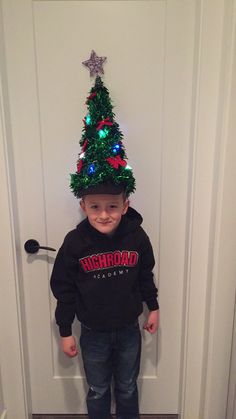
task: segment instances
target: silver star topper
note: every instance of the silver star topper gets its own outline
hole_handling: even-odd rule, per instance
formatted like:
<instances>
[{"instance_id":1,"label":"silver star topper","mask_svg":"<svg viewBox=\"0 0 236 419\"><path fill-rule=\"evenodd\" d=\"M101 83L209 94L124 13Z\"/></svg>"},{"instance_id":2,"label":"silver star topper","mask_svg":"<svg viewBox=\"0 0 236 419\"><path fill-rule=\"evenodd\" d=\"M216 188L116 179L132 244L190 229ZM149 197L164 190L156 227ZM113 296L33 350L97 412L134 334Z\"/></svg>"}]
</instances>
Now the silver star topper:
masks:
<instances>
[{"instance_id":1,"label":"silver star topper","mask_svg":"<svg viewBox=\"0 0 236 419\"><path fill-rule=\"evenodd\" d=\"M92 77L99 74L99 73L104 74L103 65L103 64L106 60L107 57L98 57L93 49L90 56L91 57L87 60L82 62L82 64L89 68L90 72L90 76Z\"/></svg>"}]
</instances>

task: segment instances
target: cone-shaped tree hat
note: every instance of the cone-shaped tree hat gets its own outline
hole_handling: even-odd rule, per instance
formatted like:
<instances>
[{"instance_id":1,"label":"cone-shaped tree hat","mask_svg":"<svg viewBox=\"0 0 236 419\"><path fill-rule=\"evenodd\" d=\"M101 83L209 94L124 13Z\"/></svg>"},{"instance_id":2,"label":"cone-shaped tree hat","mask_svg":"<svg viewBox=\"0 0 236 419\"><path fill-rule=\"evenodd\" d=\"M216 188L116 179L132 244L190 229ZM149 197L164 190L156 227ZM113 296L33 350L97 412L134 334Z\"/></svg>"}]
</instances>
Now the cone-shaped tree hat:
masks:
<instances>
[{"instance_id":1,"label":"cone-shaped tree hat","mask_svg":"<svg viewBox=\"0 0 236 419\"><path fill-rule=\"evenodd\" d=\"M76 173L71 174L71 181L70 186L74 194L78 198L87 194L118 194L124 191L128 197L135 189L135 180L131 168L127 163L127 158L123 141L123 135L119 128L118 124L115 120L115 116L109 95L109 91L104 85L102 80L99 74L103 74L102 64L107 59L104 57L98 57L94 51L92 51L90 59L82 63L89 68L91 76L96 76L94 84L90 91L86 101L87 108L87 112L83 120L83 129L82 136L80 141L81 151L78 157Z\"/></svg>"}]
</instances>

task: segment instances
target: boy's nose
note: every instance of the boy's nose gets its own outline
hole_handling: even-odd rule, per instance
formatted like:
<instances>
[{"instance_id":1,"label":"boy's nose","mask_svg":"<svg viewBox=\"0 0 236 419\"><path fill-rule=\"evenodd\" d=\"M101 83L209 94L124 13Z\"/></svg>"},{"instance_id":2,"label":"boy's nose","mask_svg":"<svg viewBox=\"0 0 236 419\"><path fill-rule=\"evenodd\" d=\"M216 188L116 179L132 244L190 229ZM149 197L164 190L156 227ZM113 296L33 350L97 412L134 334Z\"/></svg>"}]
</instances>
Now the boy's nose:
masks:
<instances>
[{"instance_id":1,"label":"boy's nose","mask_svg":"<svg viewBox=\"0 0 236 419\"><path fill-rule=\"evenodd\" d=\"M103 210L100 214L100 217L99 218L104 221L105 219L106 221L109 217L108 213L104 210L104 212Z\"/></svg>"}]
</instances>

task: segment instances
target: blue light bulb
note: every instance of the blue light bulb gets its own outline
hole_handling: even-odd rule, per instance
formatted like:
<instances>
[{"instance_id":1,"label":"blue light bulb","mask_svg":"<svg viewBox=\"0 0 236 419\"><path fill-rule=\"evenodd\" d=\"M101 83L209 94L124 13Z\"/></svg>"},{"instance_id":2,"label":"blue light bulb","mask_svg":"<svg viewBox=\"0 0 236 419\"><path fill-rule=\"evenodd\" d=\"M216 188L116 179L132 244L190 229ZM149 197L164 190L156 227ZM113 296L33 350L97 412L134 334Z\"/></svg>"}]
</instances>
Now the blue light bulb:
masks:
<instances>
[{"instance_id":1,"label":"blue light bulb","mask_svg":"<svg viewBox=\"0 0 236 419\"><path fill-rule=\"evenodd\" d=\"M113 148L113 150L112 150L115 155L121 148L120 144L116 144Z\"/></svg>"},{"instance_id":2,"label":"blue light bulb","mask_svg":"<svg viewBox=\"0 0 236 419\"><path fill-rule=\"evenodd\" d=\"M95 165L94 164L90 164L88 168L88 174L91 175L95 173L96 169L95 170Z\"/></svg>"}]
</instances>

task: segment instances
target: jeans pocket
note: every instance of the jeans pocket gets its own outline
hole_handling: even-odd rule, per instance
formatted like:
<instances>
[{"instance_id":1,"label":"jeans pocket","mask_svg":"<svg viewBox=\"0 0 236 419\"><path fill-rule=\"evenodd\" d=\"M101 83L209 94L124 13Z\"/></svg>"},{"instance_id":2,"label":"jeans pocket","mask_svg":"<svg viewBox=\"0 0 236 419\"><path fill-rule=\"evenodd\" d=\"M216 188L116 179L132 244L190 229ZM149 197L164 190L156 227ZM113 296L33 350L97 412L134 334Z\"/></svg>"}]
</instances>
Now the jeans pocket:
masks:
<instances>
[{"instance_id":1,"label":"jeans pocket","mask_svg":"<svg viewBox=\"0 0 236 419\"><path fill-rule=\"evenodd\" d=\"M138 319L137 319L134 324L134 327L139 328L139 323Z\"/></svg>"},{"instance_id":2,"label":"jeans pocket","mask_svg":"<svg viewBox=\"0 0 236 419\"><path fill-rule=\"evenodd\" d=\"M81 328L80 341L80 345L82 349L83 347L85 342L89 341L90 339L90 337L92 333L92 329L88 328L88 327L81 323Z\"/></svg>"},{"instance_id":3,"label":"jeans pocket","mask_svg":"<svg viewBox=\"0 0 236 419\"><path fill-rule=\"evenodd\" d=\"M139 323L138 318L131 326L134 328L139 329L140 325L139 327Z\"/></svg>"},{"instance_id":4,"label":"jeans pocket","mask_svg":"<svg viewBox=\"0 0 236 419\"><path fill-rule=\"evenodd\" d=\"M140 331L140 327L139 322L137 319L135 322L130 324L125 327L126 330L132 332L132 331L137 332L135 331Z\"/></svg>"},{"instance_id":5,"label":"jeans pocket","mask_svg":"<svg viewBox=\"0 0 236 419\"><path fill-rule=\"evenodd\" d=\"M92 329L82 323L81 324L81 331L90 332Z\"/></svg>"}]
</instances>

